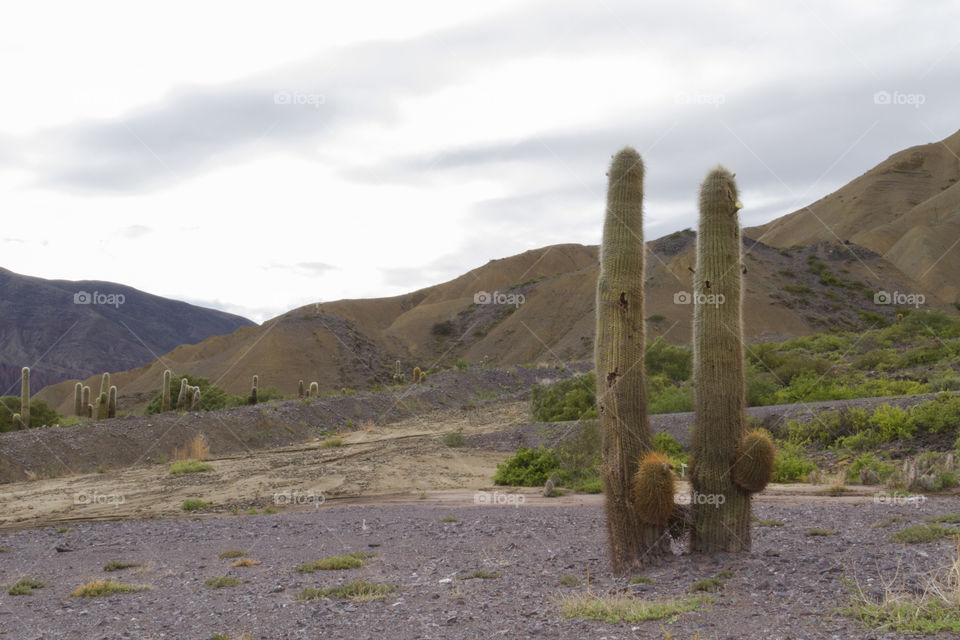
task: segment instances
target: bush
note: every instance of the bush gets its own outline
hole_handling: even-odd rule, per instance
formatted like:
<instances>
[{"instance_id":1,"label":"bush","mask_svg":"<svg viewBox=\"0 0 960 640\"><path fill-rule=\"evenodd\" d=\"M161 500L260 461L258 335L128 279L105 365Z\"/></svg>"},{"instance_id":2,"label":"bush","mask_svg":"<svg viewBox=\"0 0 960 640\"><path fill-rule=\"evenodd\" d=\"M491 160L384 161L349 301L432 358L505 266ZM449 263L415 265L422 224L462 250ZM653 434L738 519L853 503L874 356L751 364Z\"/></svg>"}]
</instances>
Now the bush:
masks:
<instances>
[{"instance_id":1,"label":"bush","mask_svg":"<svg viewBox=\"0 0 960 640\"><path fill-rule=\"evenodd\" d=\"M940 393L932 401L928 401L914 407L910 411L909 420L912 428L921 432L940 433L960 432L960 397L946 393Z\"/></svg>"},{"instance_id":2,"label":"bush","mask_svg":"<svg viewBox=\"0 0 960 640\"><path fill-rule=\"evenodd\" d=\"M521 486L542 486L552 474L559 471L560 465L556 453L550 449L536 449L520 448L513 457L498 465L493 480L496 485Z\"/></svg>"},{"instance_id":3,"label":"bush","mask_svg":"<svg viewBox=\"0 0 960 640\"><path fill-rule=\"evenodd\" d=\"M867 468L875 472L879 478L880 482L885 482L888 477L893 474L896 469L892 463L881 460L875 457L871 452L860 456L855 459L848 468L847 473L847 479L851 482L859 482L861 469Z\"/></svg>"},{"instance_id":4,"label":"bush","mask_svg":"<svg viewBox=\"0 0 960 640\"><path fill-rule=\"evenodd\" d=\"M557 422L597 418L595 398L595 375L592 371L581 376L560 381L550 386L537 386L533 388L531 396L532 412L535 419L542 422Z\"/></svg>"},{"instance_id":5,"label":"bush","mask_svg":"<svg viewBox=\"0 0 960 640\"><path fill-rule=\"evenodd\" d=\"M666 375L660 374L648 378L648 415L691 411L693 406L693 391L691 385L675 386L670 383Z\"/></svg>"},{"instance_id":6,"label":"bush","mask_svg":"<svg viewBox=\"0 0 960 640\"><path fill-rule=\"evenodd\" d=\"M42 426L51 426L60 423L61 419L58 413L54 410L43 400L39 398L32 398L30 404L30 428L36 428ZM19 396L5 396L0 398L0 432L8 432L13 430L12 419L14 413L21 413L21 402Z\"/></svg>"},{"instance_id":7,"label":"bush","mask_svg":"<svg viewBox=\"0 0 960 640\"><path fill-rule=\"evenodd\" d=\"M246 405L246 398L231 394L210 382L207 378L194 377L189 376L172 376L170 385L171 397L171 409L175 409L181 385L181 378L186 377L189 385L199 387L201 395L200 404L200 409L204 411L214 411L226 408ZM147 415L160 413L162 402L162 394L158 393L148 404L145 411ZM260 402L270 399L263 394L273 388L258 390L258 398Z\"/></svg>"},{"instance_id":8,"label":"bush","mask_svg":"<svg viewBox=\"0 0 960 640\"><path fill-rule=\"evenodd\" d=\"M672 381L681 382L690 379L692 372L692 351L686 348L669 344L660 336L648 343L645 356L646 371L648 376L665 375Z\"/></svg>"},{"instance_id":9,"label":"bush","mask_svg":"<svg viewBox=\"0 0 960 640\"><path fill-rule=\"evenodd\" d=\"M817 466L805 459L802 450L798 445L787 442L781 442L777 444L772 477L772 482L783 483L804 481L809 473L817 469Z\"/></svg>"}]
</instances>

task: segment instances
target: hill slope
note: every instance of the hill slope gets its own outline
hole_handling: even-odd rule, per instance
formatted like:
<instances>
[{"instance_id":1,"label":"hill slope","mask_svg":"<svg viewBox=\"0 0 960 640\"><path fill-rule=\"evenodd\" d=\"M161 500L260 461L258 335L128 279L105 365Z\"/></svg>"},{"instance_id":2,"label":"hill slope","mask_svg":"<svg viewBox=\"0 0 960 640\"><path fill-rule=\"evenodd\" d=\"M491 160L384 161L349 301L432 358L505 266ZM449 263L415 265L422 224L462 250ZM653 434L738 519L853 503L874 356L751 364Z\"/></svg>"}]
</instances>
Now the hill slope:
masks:
<instances>
[{"instance_id":1,"label":"hill slope","mask_svg":"<svg viewBox=\"0 0 960 640\"><path fill-rule=\"evenodd\" d=\"M317 381L326 390L390 383L393 364L399 359L408 376L412 367L452 366L458 359L499 364L572 361L592 358L595 288L598 269L598 247L565 243L490 262L448 282L392 298L338 301L301 307L262 324L175 349L154 363L115 377L127 409L140 407L159 389L163 368L208 378L232 392L245 395L252 375L259 374L262 386L276 386L283 394L295 394L298 380ZM951 310L960 293L951 277L960 267L960 249L937 256L939 246L960 240L957 208L960 168L952 150L960 150L960 132L945 141L900 152L840 190L805 209L763 226L745 230L745 332L748 340L782 338L836 328L857 329L896 319L896 305L874 304L877 291L922 293L927 308ZM692 289L695 233L681 231L648 243L647 306L649 333L677 344L690 342L692 307L683 303ZM72 406L72 383L44 389L42 396L63 412ZM500 304L475 303L476 294L500 293ZM98 382L92 377L86 383L96 389Z\"/></svg>"},{"instance_id":2,"label":"hill slope","mask_svg":"<svg viewBox=\"0 0 960 640\"><path fill-rule=\"evenodd\" d=\"M199 342L214 335L230 332L253 323L245 318L148 294L130 287L108 282L48 280L20 275L0 268L0 299L7 301L0 308L0 395L19 394L20 368L26 365L32 368L32 388L37 390L48 384L103 372L123 370L145 364L180 344ZM94 292L118 297L92 299ZM90 300L88 304L75 304L75 294L81 294L79 301Z\"/></svg>"},{"instance_id":3,"label":"hill slope","mask_svg":"<svg viewBox=\"0 0 960 640\"><path fill-rule=\"evenodd\" d=\"M781 247L825 241L848 241L878 253L927 289L937 291L946 301L960 301L960 195L960 131L943 140L900 151L840 189L805 208L777 219L765 225L745 230L746 234L773 246Z\"/></svg>"}]
</instances>

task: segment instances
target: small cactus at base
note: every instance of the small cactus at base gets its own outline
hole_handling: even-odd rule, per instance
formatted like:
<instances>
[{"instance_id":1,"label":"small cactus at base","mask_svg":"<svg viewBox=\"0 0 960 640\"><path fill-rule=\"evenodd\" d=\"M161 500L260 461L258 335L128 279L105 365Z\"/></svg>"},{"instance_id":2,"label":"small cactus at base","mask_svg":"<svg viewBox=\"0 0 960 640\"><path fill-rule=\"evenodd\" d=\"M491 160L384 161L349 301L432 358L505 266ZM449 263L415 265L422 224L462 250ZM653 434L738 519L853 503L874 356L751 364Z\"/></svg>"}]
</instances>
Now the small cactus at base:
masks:
<instances>
[{"instance_id":1,"label":"small cactus at base","mask_svg":"<svg viewBox=\"0 0 960 640\"><path fill-rule=\"evenodd\" d=\"M86 413L88 418L94 418L95 413L95 409L93 405L94 404L88 403L87 405L87 409Z\"/></svg>"},{"instance_id":2,"label":"small cactus at base","mask_svg":"<svg viewBox=\"0 0 960 640\"><path fill-rule=\"evenodd\" d=\"M543 492L544 497L554 497L556 494L555 483L553 478L548 478L545 483L544 487Z\"/></svg>"},{"instance_id":3,"label":"small cactus at base","mask_svg":"<svg viewBox=\"0 0 960 640\"><path fill-rule=\"evenodd\" d=\"M111 386L108 397L107 418L115 418L117 411L117 386Z\"/></svg>"},{"instance_id":4,"label":"small cactus at base","mask_svg":"<svg viewBox=\"0 0 960 640\"><path fill-rule=\"evenodd\" d=\"M187 378L182 378L176 406L177 411L181 411L186 410L188 406L188 392L189 386Z\"/></svg>"},{"instance_id":5,"label":"small cactus at base","mask_svg":"<svg viewBox=\"0 0 960 640\"><path fill-rule=\"evenodd\" d=\"M762 491L769 482L772 476L775 454L775 447L773 441L763 431L755 430L747 434L744 438L737 453L737 457L732 469L732 478L735 484L742 490L748 493L754 493Z\"/></svg>"},{"instance_id":6,"label":"small cactus at base","mask_svg":"<svg viewBox=\"0 0 960 640\"><path fill-rule=\"evenodd\" d=\"M161 412L168 412L171 408L171 393L170 389L172 378L172 372L168 369L163 372L162 400L161 403Z\"/></svg>"},{"instance_id":7,"label":"small cactus at base","mask_svg":"<svg viewBox=\"0 0 960 640\"><path fill-rule=\"evenodd\" d=\"M76 382L74 390L74 415L78 417L83 417L84 413L84 405L82 400L83 392L83 386L81 382Z\"/></svg>"},{"instance_id":8,"label":"small cactus at base","mask_svg":"<svg viewBox=\"0 0 960 640\"><path fill-rule=\"evenodd\" d=\"M20 413L15 413L12 417L12 426L13 430L22 430L27 428L23 421Z\"/></svg>"},{"instance_id":9,"label":"small cactus at base","mask_svg":"<svg viewBox=\"0 0 960 640\"><path fill-rule=\"evenodd\" d=\"M641 460L633 479L633 503L638 518L642 521L652 525L665 526L669 522L674 510L674 486L672 470L668 460L663 454L656 452L649 452Z\"/></svg>"},{"instance_id":10,"label":"small cactus at base","mask_svg":"<svg viewBox=\"0 0 960 640\"><path fill-rule=\"evenodd\" d=\"M191 404L190 411L199 411L200 409L201 392L198 387L194 387Z\"/></svg>"},{"instance_id":11,"label":"small cactus at base","mask_svg":"<svg viewBox=\"0 0 960 640\"><path fill-rule=\"evenodd\" d=\"M22 421L25 427L29 428L30 424L30 367L23 367L22 370L21 403L20 413Z\"/></svg>"},{"instance_id":12,"label":"small cactus at base","mask_svg":"<svg viewBox=\"0 0 960 640\"><path fill-rule=\"evenodd\" d=\"M298 382L298 398L303 399L305 396L305 387L304 380L300 379Z\"/></svg>"}]
</instances>

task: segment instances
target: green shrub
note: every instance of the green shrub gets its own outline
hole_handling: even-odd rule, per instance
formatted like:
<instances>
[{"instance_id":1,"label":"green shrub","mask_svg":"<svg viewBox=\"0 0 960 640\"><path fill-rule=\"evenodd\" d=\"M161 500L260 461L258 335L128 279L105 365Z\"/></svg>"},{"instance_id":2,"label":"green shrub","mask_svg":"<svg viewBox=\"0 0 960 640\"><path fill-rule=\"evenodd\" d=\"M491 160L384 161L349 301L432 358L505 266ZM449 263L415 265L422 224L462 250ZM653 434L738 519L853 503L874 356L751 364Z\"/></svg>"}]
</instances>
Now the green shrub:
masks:
<instances>
[{"instance_id":1,"label":"green shrub","mask_svg":"<svg viewBox=\"0 0 960 640\"><path fill-rule=\"evenodd\" d=\"M677 382L682 382L690 379L692 372L692 351L688 348L672 345L667 342L659 336L647 344L645 356L645 363L648 376L664 375L671 380Z\"/></svg>"},{"instance_id":2,"label":"green shrub","mask_svg":"<svg viewBox=\"0 0 960 640\"><path fill-rule=\"evenodd\" d=\"M171 398L176 399L180 390L181 378L186 377L189 385L199 387L201 395L200 404L200 409L204 411L214 411L231 407L246 405L246 398L231 394L210 382L207 378L188 376L172 376L170 384ZM144 412L149 415L160 413L162 396L159 392L148 404ZM264 402L267 398L263 395L266 390L258 390L258 400Z\"/></svg>"},{"instance_id":3,"label":"green shrub","mask_svg":"<svg viewBox=\"0 0 960 640\"><path fill-rule=\"evenodd\" d=\"M535 419L542 422L557 422L597 418L595 399L595 375L592 371L581 376L560 381L549 386L535 386L531 392L532 412Z\"/></svg>"},{"instance_id":4,"label":"green shrub","mask_svg":"<svg viewBox=\"0 0 960 640\"><path fill-rule=\"evenodd\" d=\"M664 374L647 377L648 389L648 414L660 414L692 411L693 397L692 385L688 384L679 387L672 384Z\"/></svg>"},{"instance_id":5,"label":"green shrub","mask_svg":"<svg viewBox=\"0 0 960 640\"><path fill-rule=\"evenodd\" d=\"M30 413L30 428L35 428L46 425L51 426L61 423L61 418L58 413L49 406L43 399L34 397L29 403ZM21 412L21 401L19 396L2 396L0 402L0 432L7 432L12 431L12 414Z\"/></svg>"},{"instance_id":6,"label":"green shrub","mask_svg":"<svg viewBox=\"0 0 960 640\"><path fill-rule=\"evenodd\" d=\"M912 428L921 432L940 433L960 432L960 396L946 393L940 393L931 401L927 401L912 408L910 412L909 419Z\"/></svg>"},{"instance_id":7,"label":"green shrub","mask_svg":"<svg viewBox=\"0 0 960 640\"><path fill-rule=\"evenodd\" d=\"M885 482L888 477L893 474L896 468L892 463L881 460L877 458L872 453L868 453L855 458L847 470L847 475L848 481L855 482L859 482L860 471L864 468L868 468L877 473L881 482Z\"/></svg>"},{"instance_id":8,"label":"green shrub","mask_svg":"<svg viewBox=\"0 0 960 640\"><path fill-rule=\"evenodd\" d=\"M456 430L458 431L448 432L442 437L442 441L445 446L452 448L460 448L466 446L467 442L462 430Z\"/></svg>"},{"instance_id":9,"label":"green shrub","mask_svg":"<svg viewBox=\"0 0 960 640\"><path fill-rule=\"evenodd\" d=\"M558 472L560 467L557 455L552 449L536 449L520 448L513 457L498 465L493 480L496 485L521 486L543 486L552 473Z\"/></svg>"},{"instance_id":10,"label":"green shrub","mask_svg":"<svg viewBox=\"0 0 960 640\"><path fill-rule=\"evenodd\" d=\"M195 473L211 471L215 468L210 463L198 460L189 460L177 462L170 465L169 470L169 474L171 475Z\"/></svg>"},{"instance_id":11,"label":"green shrub","mask_svg":"<svg viewBox=\"0 0 960 640\"><path fill-rule=\"evenodd\" d=\"M188 499L183 502L181 506L182 510L187 511L194 511L201 510L209 508L210 504L202 500L194 499Z\"/></svg>"},{"instance_id":12,"label":"green shrub","mask_svg":"<svg viewBox=\"0 0 960 640\"><path fill-rule=\"evenodd\" d=\"M789 442L778 442L771 481L779 483L799 482L805 480L808 474L817 468L815 464L806 460L800 446Z\"/></svg>"}]
</instances>

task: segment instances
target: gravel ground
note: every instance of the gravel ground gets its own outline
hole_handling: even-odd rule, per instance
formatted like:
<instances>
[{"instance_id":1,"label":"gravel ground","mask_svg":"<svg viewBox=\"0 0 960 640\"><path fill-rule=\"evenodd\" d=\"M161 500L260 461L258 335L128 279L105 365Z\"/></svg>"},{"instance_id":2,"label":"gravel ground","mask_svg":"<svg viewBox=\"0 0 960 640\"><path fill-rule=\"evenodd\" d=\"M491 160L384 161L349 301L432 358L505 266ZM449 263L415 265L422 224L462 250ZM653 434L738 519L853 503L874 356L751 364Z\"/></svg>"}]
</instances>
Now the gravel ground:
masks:
<instances>
[{"instance_id":1,"label":"gravel ground","mask_svg":"<svg viewBox=\"0 0 960 640\"><path fill-rule=\"evenodd\" d=\"M28 597L0 594L0 637L24 639L202 638L246 632L258 640L278 638L589 638L766 639L901 638L902 634L873 632L835 611L848 595L841 578L857 578L874 591L883 577L897 574L915 588L925 572L945 564L952 549L950 541L906 546L887 541L892 531L958 507L956 499L932 499L917 505L876 504L869 500L817 498L789 505L758 502L754 512L759 518L783 520L784 526L755 526L753 553L708 556L676 555L642 573L652 584L629 585L627 579L611 577L605 555L603 515L599 501L576 505L569 495L547 505L479 506L465 496L461 504L337 505L271 515L81 523L63 534L51 527L0 533L0 582L6 585L26 575L49 584ZM558 604L561 596L585 593L588 574L592 595L625 591L651 599L690 596L694 581L732 571L714 602L672 619L626 624L563 618ZM360 602L325 599L300 603L296 596L303 588L341 585L360 579L395 584L397 591L380 600ZM70 598L74 588L91 578L150 585L152 590L94 599ZM295 572L298 563L354 551L376 552L365 567L341 571ZM246 551L260 565L235 569L217 554L232 547ZM212 590L203 581L226 574L244 580L240 585ZM106 574L103 565L112 560L139 562L145 566ZM812 537L805 533L815 527L837 530L836 536ZM469 578L478 569L499 575L490 579ZM887 527L873 526L899 514L904 520Z\"/></svg>"}]
</instances>

